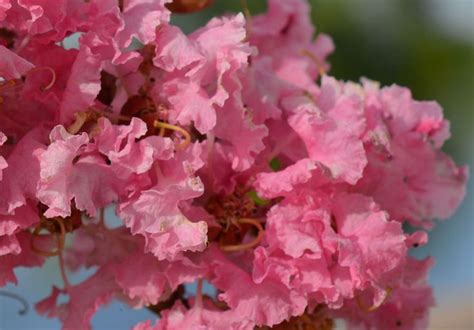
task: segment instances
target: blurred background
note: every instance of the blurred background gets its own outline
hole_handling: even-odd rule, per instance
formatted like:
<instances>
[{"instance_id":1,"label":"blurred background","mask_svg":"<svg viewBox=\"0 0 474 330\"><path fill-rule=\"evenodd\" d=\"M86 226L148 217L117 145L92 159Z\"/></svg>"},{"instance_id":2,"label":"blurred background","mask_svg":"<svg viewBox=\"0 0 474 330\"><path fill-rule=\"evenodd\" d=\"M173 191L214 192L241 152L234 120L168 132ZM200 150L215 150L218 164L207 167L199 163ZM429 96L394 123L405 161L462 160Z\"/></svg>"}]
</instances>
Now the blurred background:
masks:
<instances>
[{"instance_id":1,"label":"blurred background","mask_svg":"<svg viewBox=\"0 0 474 330\"><path fill-rule=\"evenodd\" d=\"M446 117L451 121L452 137L443 148L460 164L467 164L474 169L474 0L310 0L312 7L312 17L318 31L330 34L336 45L336 52L328 58L332 65L330 73L339 79L358 81L362 76L379 81L384 85L396 84L409 87L417 100L437 100L444 108ZM434 287L438 306L431 311L430 329L474 329L474 186L471 179L465 200L454 217L439 224L430 234L430 244L415 251L417 257L434 256L437 263L430 275L430 282ZM51 283L61 283L56 260L50 260L45 269L39 270L18 271L20 286L8 286L6 290L19 294L32 304L50 294ZM60 327L59 322L39 317L31 310L24 316L18 315L19 306L15 301L0 296L0 329L56 329ZM94 329L128 329L139 321L155 317L147 311L134 311L119 303L114 303L98 313L93 320ZM241 2L237 0L214 0L214 4L201 13L173 17L173 21L189 33L204 24L213 16L242 10ZM266 0L248 0L251 13L256 14L265 10Z\"/></svg>"}]
</instances>

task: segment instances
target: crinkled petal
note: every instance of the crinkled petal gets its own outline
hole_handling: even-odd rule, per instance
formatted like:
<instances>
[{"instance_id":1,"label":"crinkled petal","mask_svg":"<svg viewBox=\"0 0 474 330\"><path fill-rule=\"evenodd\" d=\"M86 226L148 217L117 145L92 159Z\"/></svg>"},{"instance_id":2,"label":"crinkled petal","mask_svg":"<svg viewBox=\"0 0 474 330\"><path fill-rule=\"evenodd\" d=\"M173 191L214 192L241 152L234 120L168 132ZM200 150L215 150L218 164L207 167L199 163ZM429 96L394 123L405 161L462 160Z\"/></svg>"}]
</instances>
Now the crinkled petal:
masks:
<instances>
[{"instance_id":1,"label":"crinkled petal","mask_svg":"<svg viewBox=\"0 0 474 330\"><path fill-rule=\"evenodd\" d=\"M0 77L1 77L7 80L14 79L18 79L25 74L34 67L34 65L7 48L1 45L0 46L0 58L2 59L0 62Z\"/></svg>"},{"instance_id":2,"label":"crinkled petal","mask_svg":"<svg viewBox=\"0 0 474 330\"><path fill-rule=\"evenodd\" d=\"M204 60L204 56L199 52L195 44L177 27L170 25L163 25L158 28L156 35L156 44L155 55L153 62L155 66L167 71L181 70L194 63Z\"/></svg>"},{"instance_id":3,"label":"crinkled petal","mask_svg":"<svg viewBox=\"0 0 474 330\"><path fill-rule=\"evenodd\" d=\"M271 326L277 324L290 317L302 314L306 306L306 301L303 296L293 291L289 291L284 285L277 281L270 280L266 280L261 283L255 283L250 275L242 269L230 262L227 262L221 259L215 260L215 266L214 270L216 277L212 283L224 293L219 294L219 298L227 303L231 309L235 310L240 316L242 320L247 320L253 322L258 325L264 325Z\"/></svg>"},{"instance_id":4,"label":"crinkled petal","mask_svg":"<svg viewBox=\"0 0 474 330\"><path fill-rule=\"evenodd\" d=\"M132 38L136 38L144 44L150 43L155 37L155 31L158 26L169 21L170 13L168 9L163 5L171 0L127 0L129 1L123 1L122 20L123 18L123 28L118 33L116 37L119 45L123 48L127 47L131 44Z\"/></svg>"},{"instance_id":5,"label":"crinkled petal","mask_svg":"<svg viewBox=\"0 0 474 330\"><path fill-rule=\"evenodd\" d=\"M83 46L80 50L73 66L72 67L60 107L60 119L61 123L68 124L74 120L74 113L86 111L93 103L100 91L101 86L100 81L100 72L102 65L101 57L92 53L89 47Z\"/></svg>"},{"instance_id":6,"label":"crinkled petal","mask_svg":"<svg viewBox=\"0 0 474 330\"><path fill-rule=\"evenodd\" d=\"M300 160L281 171L266 173L262 172L258 174L254 185L256 188L260 196L266 198L273 198L290 194L300 186L310 181L313 177L316 179L313 183L315 187L319 182L320 184L325 183L324 170L313 161L306 158Z\"/></svg>"},{"instance_id":7,"label":"crinkled petal","mask_svg":"<svg viewBox=\"0 0 474 330\"><path fill-rule=\"evenodd\" d=\"M308 97L287 98L285 107L293 112L289 119L289 124L304 142L310 158L323 164L330 169L333 177L341 179L351 184L355 184L362 176L363 170L367 163L362 137L365 130L365 120L361 100L355 95L336 96L341 93L337 81L324 77L321 93L317 107Z\"/></svg>"}]
</instances>

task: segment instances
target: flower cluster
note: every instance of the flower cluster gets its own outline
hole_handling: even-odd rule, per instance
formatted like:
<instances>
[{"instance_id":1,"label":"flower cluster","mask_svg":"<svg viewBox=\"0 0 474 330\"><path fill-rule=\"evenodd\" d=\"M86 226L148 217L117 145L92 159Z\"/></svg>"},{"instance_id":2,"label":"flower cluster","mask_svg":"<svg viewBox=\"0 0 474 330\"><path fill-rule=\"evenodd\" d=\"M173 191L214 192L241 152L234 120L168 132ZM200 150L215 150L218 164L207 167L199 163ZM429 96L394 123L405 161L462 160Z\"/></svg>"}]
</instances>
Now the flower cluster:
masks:
<instances>
[{"instance_id":1,"label":"flower cluster","mask_svg":"<svg viewBox=\"0 0 474 330\"><path fill-rule=\"evenodd\" d=\"M358 83L338 81L325 73L330 69L326 59L334 47L329 36L314 33L305 0L268 0L268 12L257 16L239 14L215 18L188 36L170 22L171 13L201 10L210 1L194 0L106 0L72 1L0 0L0 287L16 280L14 268L41 266L46 258L57 257L64 283L53 288L50 296L35 305L39 314L60 319L65 329L88 329L95 311L116 298L135 308L149 308L158 318L138 324L135 329L263 329L274 326L331 329L335 318L343 318L351 326L370 329L393 328L408 329L424 327L433 298L425 277L433 260L415 260L407 254L411 248L425 243L434 220L450 217L463 198L468 169L458 166L440 149L449 135L449 126L438 103L414 101L409 90L398 86L382 87L368 79ZM97 269L93 275L79 283L71 283L66 273L86 268ZM114 208L119 224L104 218L106 208ZM203 283L214 287L215 294L203 294ZM68 302L60 302L59 295L68 295ZM78 38L78 47L70 47L73 38ZM188 287L197 282L195 295Z\"/></svg>"}]
</instances>

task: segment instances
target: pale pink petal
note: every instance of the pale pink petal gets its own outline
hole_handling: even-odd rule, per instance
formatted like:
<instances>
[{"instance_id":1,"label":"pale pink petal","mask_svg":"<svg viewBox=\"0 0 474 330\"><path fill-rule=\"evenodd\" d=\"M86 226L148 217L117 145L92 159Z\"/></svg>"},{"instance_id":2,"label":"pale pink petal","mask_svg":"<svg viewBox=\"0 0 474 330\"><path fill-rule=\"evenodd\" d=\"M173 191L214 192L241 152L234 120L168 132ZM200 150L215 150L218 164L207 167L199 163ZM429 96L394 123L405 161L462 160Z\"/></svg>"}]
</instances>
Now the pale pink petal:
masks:
<instances>
[{"instance_id":1,"label":"pale pink petal","mask_svg":"<svg viewBox=\"0 0 474 330\"><path fill-rule=\"evenodd\" d=\"M268 198L274 198L280 196L284 196L293 192L297 187L309 182L314 177L316 180L312 183L314 188L318 183L320 184L325 183L324 170L315 163L309 159L304 158L289 166L283 170L275 172L266 173L262 172L257 174L255 183L254 185L261 197Z\"/></svg>"},{"instance_id":2,"label":"pale pink petal","mask_svg":"<svg viewBox=\"0 0 474 330\"><path fill-rule=\"evenodd\" d=\"M156 43L155 55L153 62L155 66L167 71L181 70L193 63L204 60L204 56L199 52L197 46L177 27L170 25L162 25L157 30L155 43Z\"/></svg>"},{"instance_id":3,"label":"pale pink petal","mask_svg":"<svg viewBox=\"0 0 474 330\"><path fill-rule=\"evenodd\" d=\"M290 317L302 314L303 313L307 303L303 296L296 292L290 291L282 284L278 281L270 280L266 280L261 283L255 283L250 274L232 263L220 258L214 261L215 265L214 271L216 276L212 283L224 293L219 294L219 298L227 303L232 310L239 314L242 320L247 320L253 322L257 325L264 325L271 326L277 324Z\"/></svg>"},{"instance_id":4,"label":"pale pink petal","mask_svg":"<svg viewBox=\"0 0 474 330\"><path fill-rule=\"evenodd\" d=\"M147 132L147 124L138 118L132 118L130 125L112 125L107 119L100 119L98 124L101 131L94 137L99 152L106 156L111 163L111 165L118 175L122 177L130 176L132 173L141 174L147 172L151 167L155 159L168 159L172 157L174 148L172 140L167 138L151 137L141 139Z\"/></svg>"},{"instance_id":5,"label":"pale pink petal","mask_svg":"<svg viewBox=\"0 0 474 330\"><path fill-rule=\"evenodd\" d=\"M250 109L244 109L237 99L232 99L225 104L223 108L218 111L217 124L215 131L216 136L224 141L223 146L226 157L231 164L234 171L243 171L249 169L253 164L258 154L264 150L265 146L262 140L268 135L268 130L266 126L262 125L256 125L253 121Z\"/></svg>"},{"instance_id":6,"label":"pale pink petal","mask_svg":"<svg viewBox=\"0 0 474 330\"><path fill-rule=\"evenodd\" d=\"M45 212L45 216L50 217L60 216L65 217L71 215L71 203L74 198L77 209L86 211L89 215L94 216L98 208L104 207L109 203L117 199L125 183L114 175L113 169L107 165L104 158L98 154L89 154L81 155L81 149L86 147L90 138L84 133L80 135L71 135L61 126L56 126L51 133L51 143L46 150L37 153L41 168L37 196L49 209Z\"/></svg>"},{"instance_id":7,"label":"pale pink petal","mask_svg":"<svg viewBox=\"0 0 474 330\"><path fill-rule=\"evenodd\" d=\"M300 257L305 253L311 253L318 257L322 255L322 247L318 236L322 234L324 223L328 222L327 201L326 203L324 194L320 196L316 195L307 198L302 193L301 196L294 196L290 203L281 203L273 207L267 214L266 239L269 244L273 246L277 246L288 255L294 258Z\"/></svg>"},{"instance_id":8,"label":"pale pink petal","mask_svg":"<svg viewBox=\"0 0 474 330\"><path fill-rule=\"evenodd\" d=\"M188 220L179 210L178 205L181 200L197 197L202 193L201 187L197 189L191 178L184 182L161 189L154 189L142 192L139 197L128 202L120 205L118 213L125 223L131 230L134 235L139 234L144 236L146 241L145 252L151 252L160 259L173 259L179 252L186 251L200 251L205 248L207 240L207 227L204 221L195 223Z\"/></svg>"},{"instance_id":9,"label":"pale pink petal","mask_svg":"<svg viewBox=\"0 0 474 330\"><path fill-rule=\"evenodd\" d=\"M89 106L91 106L100 91L101 86L100 81L100 71L102 66L102 62L100 56L93 54L88 46L85 46L80 49L75 62L71 69L71 71L60 107L60 119L61 123L70 124L74 119L74 114L77 112L83 112L88 110Z\"/></svg>"},{"instance_id":10,"label":"pale pink petal","mask_svg":"<svg viewBox=\"0 0 474 330\"><path fill-rule=\"evenodd\" d=\"M405 261L407 250L401 224L395 221L390 221L387 213L380 209L371 198L356 194L343 194L335 198L332 207L337 233L348 239L340 245L339 262L342 266L357 267L351 270L356 277L361 276L362 281L369 280L378 285L398 280L401 268ZM357 264L353 264L358 258ZM362 270L365 274L360 273Z\"/></svg>"},{"instance_id":11,"label":"pale pink petal","mask_svg":"<svg viewBox=\"0 0 474 330\"><path fill-rule=\"evenodd\" d=\"M211 130L216 124L216 113L208 94L205 90L196 83L188 81L174 81L164 87L169 96L168 100L175 111L171 111L170 115L170 119L185 125L194 122L195 127L202 133L205 133Z\"/></svg>"},{"instance_id":12,"label":"pale pink petal","mask_svg":"<svg viewBox=\"0 0 474 330\"><path fill-rule=\"evenodd\" d=\"M14 79L18 79L25 74L35 66L12 51L1 45L0 46L0 58L2 59L0 62L0 77L7 80Z\"/></svg>"},{"instance_id":13,"label":"pale pink petal","mask_svg":"<svg viewBox=\"0 0 474 330\"><path fill-rule=\"evenodd\" d=\"M78 154L79 149L87 143L89 139L85 133L77 136L71 135L62 126L58 126L53 129L50 135L52 142L47 149L38 154L41 168L40 175L41 179L38 191L38 198L50 209L44 213L47 216L61 216L65 217L70 215L70 203L73 196L67 193L69 186L68 181L72 171L73 165L73 161Z\"/></svg>"},{"instance_id":14,"label":"pale pink petal","mask_svg":"<svg viewBox=\"0 0 474 330\"><path fill-rule=\"evenodd\" d=\"M350 330L363 328L368 329L388 328L409 330L414 329L424 329L428 327L429 321L429 309L435 305L432 287L428 285L426 280L428 270L433 264L433 260L429 258L420 261L413 259L409 259L403 277L402 285L394 289L383 305L369 313L361 307L360 297L359 302L355 301L347 302L345 306L339 311L335 311L335 316L344 317Z\"/></svg>"},{"instance_id":15,"label":"pale pink petal","mask_svg":"<svg viewBox=\"0 0 474 330\"><path fill-rule=\"evenodd\" d=\"M42 135L46 132L39 129L32 130L17 143L14 149L7 159L8 165L3 172L3 180L0 181L0 214L10 215L14 213L15 209L27 204L27 199L35 200L40 171L39 162L35 156L36 151L45 148Z\"/></svg>"},{"instance_id":16,"label":"pale pink petal","mask_svg":"<svg viewBox=\"0 0 474 330\"><path fill-rule=\"evenodd\" d=\"M165 3L170 2L169 0L125 0L122 13L123 27L116 36L118 44L123 48L128 47L131 43L134 37L141 41L144 45L150 43L155 37L155 30L160 24L168 22L170 17L170 11L164 7Z\"/></svg>"},{"instance_id":17,"label":"pale pink petal","mask_svg":"<svg viewBox=\"0 0 474 330\"><path fill-rule=\"evenodd\" d=\"M222 107L229 97L240 84L239 80L236 74L240 70L247 67L248 58L252 51L245 39L246 32L243 15L211 20L205 27L195 32L188 38L205 58L191 68L180 77L171 76L169 81L164 85L168 100L172 106L170 117L173 121L177 121L185 126L193 120L197 129L204 134L211 130L216 124L216 116L214 106ZM192 58L198 58L197 54Z\"/></svg>"},{"instance_id":18,"label":"pale pink petal","mask_svg":"<svg viewBox=\"0 0 474 330\"><path fill-rule=\"evenodd\" d=\"M321 93L316 104L310 99L304 96L292 98L286 100L285 108L294 113L289 118L289 124L304 142L310 158L321 163L330 169L333 177L341 179L351 184L355 184L362 176L363 169L367 163L362 137L365 130L365 122L362 104L360 98L353 94L345 95L341 94L341 88L335 80L323 76L323 84Z\"/></svg>"}]
</instances>

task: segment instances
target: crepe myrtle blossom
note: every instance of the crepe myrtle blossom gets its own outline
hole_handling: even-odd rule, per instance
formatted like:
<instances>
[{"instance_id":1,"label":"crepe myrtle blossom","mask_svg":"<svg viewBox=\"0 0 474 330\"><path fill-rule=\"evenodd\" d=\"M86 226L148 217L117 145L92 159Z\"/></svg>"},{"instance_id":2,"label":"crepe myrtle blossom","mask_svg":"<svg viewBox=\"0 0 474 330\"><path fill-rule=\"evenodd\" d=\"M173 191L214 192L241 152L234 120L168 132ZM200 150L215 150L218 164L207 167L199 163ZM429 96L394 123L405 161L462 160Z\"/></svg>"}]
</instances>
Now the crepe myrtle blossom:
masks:
<instances>
[{"instance_id":1,"label":"crepe myrtle blossom","mask_svg":"<svg viewBox=\"0 0 474 330\"><path fill-rule=\"evenodd\" d=\"M37 313L61 320L64 329L89 329L95 312L116 298L133 308L146 308L157 315L136 325L134 329L332 329L336 318L344 319L350 328L381 329L417 329L426 327L429 309L435 302L425 279L433 259L416 260L409 256L409 250L425 243L436 220L449 218L463 199L469 170L458 166L440 149L451 132L438 103L414 100L409 89L397 86L381 87L374 81L344 82L330 76L327 56L335 49L330 36L315 32L305 0L268 0L268 12L252 16L247 8L241 13L214 18L189 35L170 23L170 15L206 10L210 0L30 1L0 0L0 286L17 282L14 271L18 267L40 267L47 258L57 258L62 281L51 288L51 294L35 305ZM80 282L69 281L68 273L91 268L93 275ZM79 36L77 48L64 49L64 39L73 35ZM105 218L105 208L115 211L117 223L113 226ZM203 294L203 284L213 288L215 294ZM197 284L197 291L189 290L192 283Z\"/></svg>"}]
</instances>

